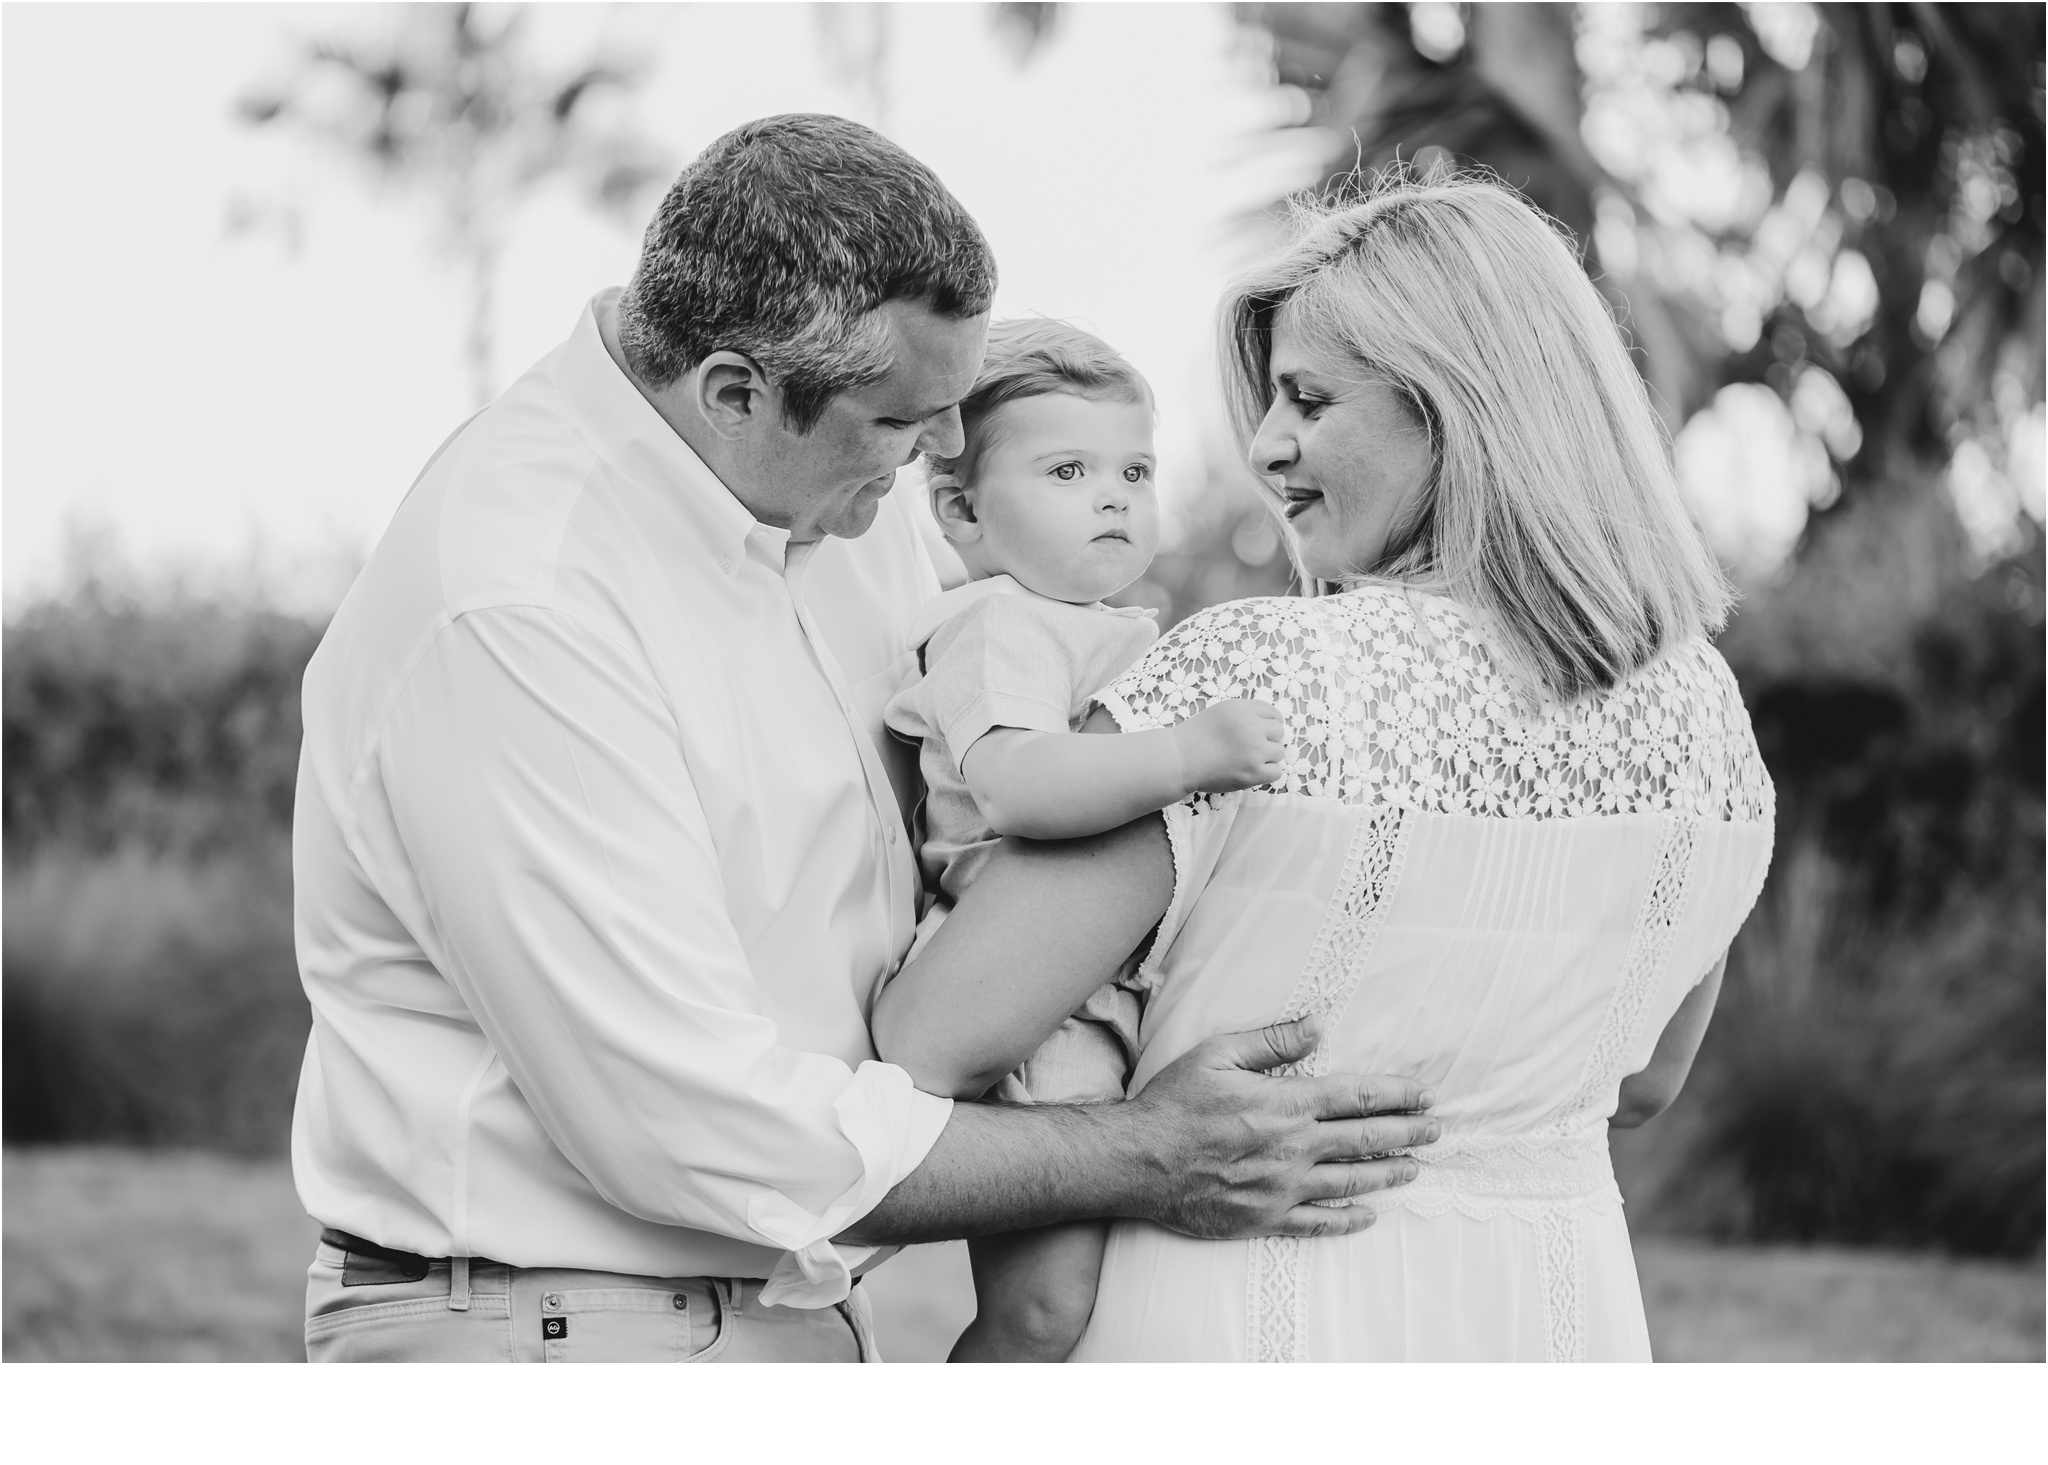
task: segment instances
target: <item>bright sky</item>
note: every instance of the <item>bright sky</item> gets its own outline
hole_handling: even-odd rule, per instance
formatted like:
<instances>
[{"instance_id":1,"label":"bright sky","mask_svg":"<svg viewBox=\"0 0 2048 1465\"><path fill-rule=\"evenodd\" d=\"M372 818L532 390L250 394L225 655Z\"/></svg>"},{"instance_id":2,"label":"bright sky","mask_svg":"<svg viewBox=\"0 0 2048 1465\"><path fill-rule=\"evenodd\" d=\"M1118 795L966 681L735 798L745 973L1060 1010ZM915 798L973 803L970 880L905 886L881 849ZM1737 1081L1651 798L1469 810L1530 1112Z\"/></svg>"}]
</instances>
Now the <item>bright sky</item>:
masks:
<instances>
[{"instance_id":1,"label":"bright sky","mask_svg":"<svg viewBox=\"0 0 2048 1465\"><path fill-rule=\"evenodd\" d=\"M359 175L294 138L251 131L232 120L232 99L284 65L293 36L388 23L381 7L230 5L7 6L4 15L4 360L4 579L10 606L60 578L68 524L111 526L126 557L144 567L249 565L290 600L332 603L338 569L369 547L426 456L466 414L459 278L436 264L422 215L376 200ZM983 225L1003 270L997 313L1046 312L1090 324L1150 375L1161 398L1163 488L1199 471L1201 440L1216 429L1209 393L1211 311L1223 279L1248 246L1227 220L1305 179L1300 144L1270 137L1287 105L1221 5L1065 5L1050 42L1022 67L991 28L987 5L891 6L886 128L938 172ZM607 28L657 57L637 115L680 161L748 117L802 109L862 116L868 99L834 72L810 4L550 8L540 32L572 57ZM499 372L506 381L562 339L590 294L627 276L639 233L586 213L567 191L539 198L524 216L500 284ZM306 225L296 256L279 236L229 237L226 204L235 193L296 197Z\"/></svg>"}]
</instances>

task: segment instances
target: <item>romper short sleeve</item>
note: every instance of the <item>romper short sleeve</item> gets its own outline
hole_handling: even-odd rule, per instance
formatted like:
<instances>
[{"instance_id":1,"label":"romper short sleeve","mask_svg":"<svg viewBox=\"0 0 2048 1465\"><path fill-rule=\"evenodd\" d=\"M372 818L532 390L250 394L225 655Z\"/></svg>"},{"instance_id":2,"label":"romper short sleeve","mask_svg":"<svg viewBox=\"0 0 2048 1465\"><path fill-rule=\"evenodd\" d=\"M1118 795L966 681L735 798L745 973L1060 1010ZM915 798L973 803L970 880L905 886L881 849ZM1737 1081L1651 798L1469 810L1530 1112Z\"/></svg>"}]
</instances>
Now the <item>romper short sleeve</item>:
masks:
<instances>
[{"instance_id":1,"label":"romper short sleeve","mask_svg":"<svg viewBox=\"0 0 2048 1465\"><path fill-rule=\"evenodd\" d=\"M920 765L927 790L919 856L928 888L949 903L960 898L998 841L967 785L960 764L975 742L993 728L1008 728L1055 734L1072 732L1093 705L1090 694L1133 664L1158 635L1155 623L1142 612L1073 605L1022 592L986 593L944 616L922 647L923 675L888 704L887 724L895 734L921 744Z\"/></svg>"},{"instance_id":2,"label":"romper short sleeve","mask_svg":"<svg viewBox=\"0 0 2048 1465\"><path fill-rule=\"evenodd\" d=\"M1056 733L1068 732L1074 674L1054 624L1035 601L1022 596L996 595L979 600L943 625L926 647L924 701L931 722L958 758L991 727L1006 727Z\"/></svg>"}]
</instances>

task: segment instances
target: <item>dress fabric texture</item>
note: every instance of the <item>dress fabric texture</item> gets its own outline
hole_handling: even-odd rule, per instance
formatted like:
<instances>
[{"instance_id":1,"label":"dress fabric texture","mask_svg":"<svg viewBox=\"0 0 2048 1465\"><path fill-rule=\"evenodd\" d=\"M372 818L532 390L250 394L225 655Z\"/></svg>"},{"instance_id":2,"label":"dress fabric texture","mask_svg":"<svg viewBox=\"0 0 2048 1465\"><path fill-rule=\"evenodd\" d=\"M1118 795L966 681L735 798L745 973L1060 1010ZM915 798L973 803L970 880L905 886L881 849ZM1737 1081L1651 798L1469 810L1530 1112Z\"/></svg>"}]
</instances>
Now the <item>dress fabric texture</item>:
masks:
<instances>
[{"instance_id":1,"label":"dress fabric texture","mask_svg":"<svg viewBox=\"0 0 2048 1465\"><path fill-rule=\"evenodd\" d=\"M1648 1360L1648 1332L1605 1133L1623 1077L1644 1067L1676 1007L1725 951L1760 891L1773 841L1774 799L1732 673L1703 640L1675 646L1609 692L1561 706L1517 694L1470 617L1445 598L1380 584L1313 600L1257 599L1217 607L1181 625L1100 697L1126 731L1175 725L1217 700L1250 696L1274 702L1287 724L1286 772L1274 785L1169 808L1176 893L1137 981L1148 992L1132 1091L1204 1037L1313 1013L1325 1014L1327 1038L1295 1071L1410 1074L1435 1090L1444 1138L1414 1152L1422 1172L1412 1185L1360 1200L1381 1212L1375 1226L1351 1237L1204 1242L1132 1221L1114 1226L1093 1316L1075 1360Z\"/></svg>"}]
</instances>

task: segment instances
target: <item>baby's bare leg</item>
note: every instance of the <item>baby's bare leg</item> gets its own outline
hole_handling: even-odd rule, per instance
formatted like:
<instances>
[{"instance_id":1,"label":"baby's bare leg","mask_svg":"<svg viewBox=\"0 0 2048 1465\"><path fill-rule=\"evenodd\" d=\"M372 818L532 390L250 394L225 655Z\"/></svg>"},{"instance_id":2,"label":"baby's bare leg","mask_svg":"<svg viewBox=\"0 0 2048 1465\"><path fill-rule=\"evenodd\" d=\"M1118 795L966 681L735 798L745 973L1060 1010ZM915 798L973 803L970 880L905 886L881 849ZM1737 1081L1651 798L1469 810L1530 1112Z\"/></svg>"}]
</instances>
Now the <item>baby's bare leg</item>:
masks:
<instances>
[{"instance_id":1,"label":"baby's bare leg","mask_svg":"<svg viewBox=\"0 0 2048 1465\"><path fill-rule=\"evenodd\" d=\"M1106 1222L1087 1221L970 1240L969 1248L977 1299L977 1316L955 1344L949 1362L1064 1362L1077 1343L1091 1315L1107 1236Z\"/></svg>"}]
</instances>

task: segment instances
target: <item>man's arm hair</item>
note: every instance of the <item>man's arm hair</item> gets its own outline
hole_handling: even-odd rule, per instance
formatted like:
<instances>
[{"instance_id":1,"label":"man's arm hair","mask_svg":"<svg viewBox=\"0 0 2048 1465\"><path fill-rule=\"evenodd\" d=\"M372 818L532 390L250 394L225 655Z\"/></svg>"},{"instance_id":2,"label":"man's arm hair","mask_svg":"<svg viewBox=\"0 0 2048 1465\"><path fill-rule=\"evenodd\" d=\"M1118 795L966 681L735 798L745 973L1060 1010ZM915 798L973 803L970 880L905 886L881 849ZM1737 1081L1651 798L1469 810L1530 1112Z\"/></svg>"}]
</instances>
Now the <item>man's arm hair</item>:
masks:
<instances>
[{"instance_id":1,"label":"man's arm hair","mask_svg":"<svg viewBox=\"0 0 2048 1465\"><path fill-rule=\"evenodd\" d=\"M1343 1075L1280 1078L1266 1071L1307 1057L1322 1035L1317 1019L1206 1039L1162 1070L1137 1098L1121 1103L1074 1107L956 1104L946 1129L919 1165L838 1239L869 1244L909 1243L1030 1228L1087 1217L1143 1218L1187 1235L1216 1238L1277 1234L1312 1236L1351 1233L1373 1224L1370 1207L1318 1204L1407 1183L1418 1169L1407 1155L1360 1159L1436 1139L1436 1123L1421 1112L1433 1099L1413 1079Z\"/></svg>"}]
</instances>

